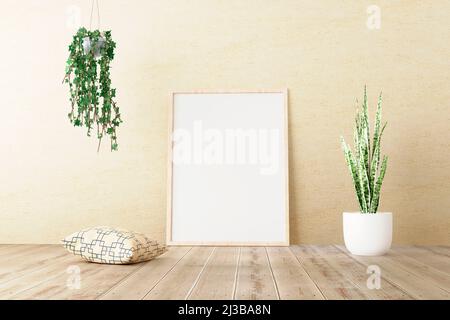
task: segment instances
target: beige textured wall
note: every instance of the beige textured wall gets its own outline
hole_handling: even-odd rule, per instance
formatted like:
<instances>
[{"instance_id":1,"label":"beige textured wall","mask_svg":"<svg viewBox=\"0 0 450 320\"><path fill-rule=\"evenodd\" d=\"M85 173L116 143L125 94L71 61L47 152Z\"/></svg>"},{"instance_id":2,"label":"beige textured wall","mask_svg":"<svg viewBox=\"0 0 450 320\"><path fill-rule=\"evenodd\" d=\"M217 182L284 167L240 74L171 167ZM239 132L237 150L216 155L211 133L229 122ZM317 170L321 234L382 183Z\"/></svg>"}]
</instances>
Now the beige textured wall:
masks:
<instances>
[{"instance_id":1,"label":"beige textured wall","mask_svg":"<svg viewBox=\"0 0 450 320\"><path fill-rule=\"evenodd\" d=\"M381 201L381 209L395 212L395 243L432 244L449 244L450 216L450 18L450 1L316 1L208 0L100 1L103 28L111 29L118 45L112 76L125 122L119 132L120 152L111 154L106 147L97 155L95 140L86 138L84 130L72 128L66 117L69 109L67 87L61 85L68 44L74 31L67 26L67 10L72 4L82 9L82 24L88 24L91 1L21 1L3 0L0 4L0 153L0 243L39 243L56 242L65 235L83 227L95 225L114 225L149 233L163 240L165 223L166 157L168 98L171 90L220 89L266 89L287 87L290 91L290 186L291 242L296 243L324 243L341 242L341 211L358 209L339 143L339 135L351 136L355 101L367 83L372 108L380 89L384 92L384 117L389 123L384 136L384 152L391 156ZM381 7L381 30L368 30L366 8L370 3Z\"/></svg>"}]
</instances>

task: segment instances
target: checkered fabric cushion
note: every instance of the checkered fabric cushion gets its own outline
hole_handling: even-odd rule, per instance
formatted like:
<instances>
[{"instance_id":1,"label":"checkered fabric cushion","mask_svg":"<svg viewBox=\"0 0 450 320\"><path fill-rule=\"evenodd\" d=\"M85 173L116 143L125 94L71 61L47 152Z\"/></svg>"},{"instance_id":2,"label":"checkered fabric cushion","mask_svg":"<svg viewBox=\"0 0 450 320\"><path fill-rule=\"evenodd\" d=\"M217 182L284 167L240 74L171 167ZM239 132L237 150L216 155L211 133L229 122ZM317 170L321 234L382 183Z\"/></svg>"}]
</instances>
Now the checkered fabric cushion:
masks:
<instances>
[{"instance_id":1,"label":"checkered fabric cushion","mask_svg":"<svg viewBox=\"0 0 450 320\"><path fill-rule=\"evenodd\" d=\"M160 255L166 251L166 247L151 239L142 234L120 229L108 227L93 227L76 232L66 237L62 242L65 248L70 252L90 262L109 264L130 264L150 260Z\"/></svg>"}]
</instances>

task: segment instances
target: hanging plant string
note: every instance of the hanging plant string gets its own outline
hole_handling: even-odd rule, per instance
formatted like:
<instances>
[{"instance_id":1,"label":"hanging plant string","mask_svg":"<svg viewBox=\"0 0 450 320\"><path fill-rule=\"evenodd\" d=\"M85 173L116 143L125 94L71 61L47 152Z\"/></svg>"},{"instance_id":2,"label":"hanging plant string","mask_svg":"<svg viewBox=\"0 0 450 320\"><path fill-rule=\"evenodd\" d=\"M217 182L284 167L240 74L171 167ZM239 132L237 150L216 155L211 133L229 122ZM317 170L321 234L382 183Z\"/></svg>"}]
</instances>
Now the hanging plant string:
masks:
<instances>
[{"instance_id":1,"label":"hanging plant string","mask_svg":"<svg viewBox=\"0 0 450 320\"><path fill-rule=\"evenodd\" d=\"M68 115L70 122L76 127L87 127L87 136L91 136L94 129L98 140L98 146L97 151L99 151L102 139L106 135L110 137L111 150L118 150L116 130L118 126L122 123L120 111L115 101L116 93L116 89L111 86L110 73L110 64L114 57L115 42L111 39L111 31L100 32L99 30L90 31L82 26L74 36L72 42L69 46L69 57L66 64L65 76L63 82L69 84L71 109Z\"/></svg>"}]
</instances>

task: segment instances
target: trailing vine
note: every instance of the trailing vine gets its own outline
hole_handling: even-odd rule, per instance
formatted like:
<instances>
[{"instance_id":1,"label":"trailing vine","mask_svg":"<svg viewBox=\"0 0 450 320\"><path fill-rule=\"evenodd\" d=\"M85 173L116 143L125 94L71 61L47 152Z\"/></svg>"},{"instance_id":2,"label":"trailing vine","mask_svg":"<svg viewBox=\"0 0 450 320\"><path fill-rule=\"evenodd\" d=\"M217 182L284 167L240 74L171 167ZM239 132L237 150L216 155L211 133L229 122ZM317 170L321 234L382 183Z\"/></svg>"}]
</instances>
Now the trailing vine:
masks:
<instances>
[{"instance_id":1,"label":"trailing vine","mask_svg":"<svg viewBox=\"0 0 450 320\"><path fill-rule=\"evenodd\" d=\"M110 64L114 57L115 42L112 40L110 31L101 32L98 30L91 31L84 28L80 28L73 38L72 42L69 46L69 50L70 54L66 64L65 76L63 82L68 83L70 90L70 96L71 110L68 116L71 123L76 127L87 127L87 136L91 136L94 130L98 140L98 147L97 151L99 151L102 139L107 135L110 139L111 151L118 149L116 130L122 122L119 108L114 100L116 96L116 89L111 87L110 72Z\"/></svg>"}]
</instances>

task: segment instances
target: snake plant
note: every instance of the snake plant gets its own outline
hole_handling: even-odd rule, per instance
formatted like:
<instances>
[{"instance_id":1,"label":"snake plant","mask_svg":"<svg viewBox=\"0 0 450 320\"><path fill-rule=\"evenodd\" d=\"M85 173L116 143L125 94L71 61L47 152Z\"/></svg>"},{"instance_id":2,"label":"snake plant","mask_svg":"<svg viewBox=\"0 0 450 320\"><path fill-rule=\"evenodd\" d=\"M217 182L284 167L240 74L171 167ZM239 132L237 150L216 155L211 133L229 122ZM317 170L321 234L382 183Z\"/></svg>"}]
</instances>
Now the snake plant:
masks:
<instances>
[{"instance_id":1,"label":"snake plant","mask_svg":"<svg viewBox=\"0 0 450 320\"><path fill-rule=\"evenodd\" d=\"M372 144L371 140L368 111L367 94L366 86L364 89L364 98L362 107L357 109L355 120L354 135L354 150L352 151L341 135L341 144L352 179L359 205L361 213L376 213L379 205L381 187L386 172L388 156L384 156L380 163L381 148L381 138L387 123L381 126L382 104L382 97L380 92L377 107Z\"/></svg>"}]
</instances>

